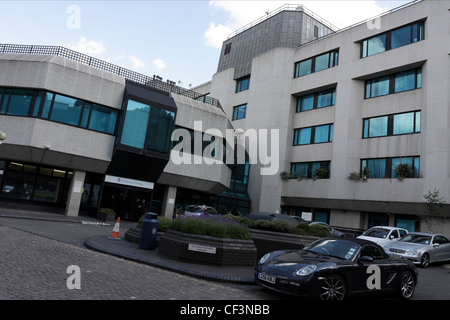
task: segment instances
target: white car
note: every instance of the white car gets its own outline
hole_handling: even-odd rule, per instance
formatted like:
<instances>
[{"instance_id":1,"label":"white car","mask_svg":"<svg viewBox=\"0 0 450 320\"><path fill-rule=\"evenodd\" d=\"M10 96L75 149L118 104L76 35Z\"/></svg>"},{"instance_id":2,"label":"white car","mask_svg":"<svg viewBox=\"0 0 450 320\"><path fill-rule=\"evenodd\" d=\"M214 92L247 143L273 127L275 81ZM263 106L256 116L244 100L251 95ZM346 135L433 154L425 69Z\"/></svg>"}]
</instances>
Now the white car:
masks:
<instances>
[{"instance_id":1,"label":"white car","mask_svg":"<svg viewBox=\"0 0 450 320\"><path fill-rule=\"evenodd\" d=\"M368 240L376 243L385 249L385 246L392 242L392 241L396 241L400 239L404 235L408 234L408 230L401 228L397 227L381 226L374 226L366 231L360 236L357 238Z\"/></svg>"}]
</instances>

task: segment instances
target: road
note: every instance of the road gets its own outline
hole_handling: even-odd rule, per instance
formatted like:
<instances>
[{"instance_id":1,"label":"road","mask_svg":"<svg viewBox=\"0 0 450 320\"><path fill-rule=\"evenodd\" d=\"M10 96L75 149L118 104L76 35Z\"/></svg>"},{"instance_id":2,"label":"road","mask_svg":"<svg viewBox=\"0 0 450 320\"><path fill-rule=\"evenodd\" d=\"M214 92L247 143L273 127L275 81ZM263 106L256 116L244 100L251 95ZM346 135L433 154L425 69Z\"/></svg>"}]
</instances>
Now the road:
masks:
<instances>
[{"instance_id":1,"label":"road","mask_svg":"<svg viewBox=\"0 0 450 320\"><path fill-rule=\"evenodd\" d=\"M112 229L111 225L107 226L10 218L0 217L0 275L2 280L0 284L0 300L20 299L33 300L167 300L223 300L246 301L290 299L286 296L271 292L254 285L237 285L201 280L89 250L83 246L84 240L95 235L109 235ZM446 264L438 264L425 269L419 268L419 282L413 300L450 300L450 270ZM121 238L128 227L135 224L121 222ZM68 270L68 266L79 266L79 278L74 278L78 273ZM71 289L67 287L76 284L79 279L80 289Z\"/></svg>"}]
</instances>

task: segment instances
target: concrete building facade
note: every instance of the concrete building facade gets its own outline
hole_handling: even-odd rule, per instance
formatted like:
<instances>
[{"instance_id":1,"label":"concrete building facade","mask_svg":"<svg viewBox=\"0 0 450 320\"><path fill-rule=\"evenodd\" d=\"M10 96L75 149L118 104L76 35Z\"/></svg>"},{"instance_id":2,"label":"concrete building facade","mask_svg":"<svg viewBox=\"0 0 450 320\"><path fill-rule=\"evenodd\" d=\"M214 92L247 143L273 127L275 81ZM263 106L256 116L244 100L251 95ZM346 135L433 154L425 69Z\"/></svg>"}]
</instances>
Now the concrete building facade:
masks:
<instances>
[{"instance_id":1,"label":"concrete building facade","mask_svg":"<svg viewBox=\"0 0 450 320\"><path fill-rule=\"evenodd\" d=\"M279 129L279 156L280 168L277 174L262 176L257 168L262 164L252 165L248 190L254 211L277 212L300 215L304 212L311 212L316 220L323 220L333 225L364 229L373 225L393 225L406 227L411 230L428 230L420 218L425 214L424 195L436 189L446 204L442 210L443 217L449 217L450 157L449 131L450 53L450 1L425 1L414 2L370 20L309 41L296 38L297 46L285 46L278 43L265 52L252 51L252 56L245 55L245 65L235 58L229 63L229 56L242 54L241 43L261 34L260 42L265 43L274 38L281 38L281 29L273 28L263 34L259 31L295 12L280 13L226 40L223 45L218 71L207 85L198 89L218 99L235 128L250 129ZM436 231L450 233L450 224L446 218ZM398 170L403 168L408 172L406 177ZM283 171L285 180L279 176ZM303 18L297 18L299 25Z\"/></svg>"}]
</instances>

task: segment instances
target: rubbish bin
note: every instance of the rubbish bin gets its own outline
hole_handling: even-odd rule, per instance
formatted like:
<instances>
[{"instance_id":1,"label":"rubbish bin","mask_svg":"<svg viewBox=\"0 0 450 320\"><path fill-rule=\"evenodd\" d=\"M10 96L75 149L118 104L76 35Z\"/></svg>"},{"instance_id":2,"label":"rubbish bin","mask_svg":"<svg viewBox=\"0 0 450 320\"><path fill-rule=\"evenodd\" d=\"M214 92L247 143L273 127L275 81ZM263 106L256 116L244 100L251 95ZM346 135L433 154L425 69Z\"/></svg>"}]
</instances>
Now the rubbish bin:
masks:
<instances>
[{"instance_id":1,"label":"rubbish bin","mask_svg":"<svg viewBox=\"0 0 450 320\"><path fill-rule=\"evenodd\" d=\"M149 213L145 213L144 219L142 220L140 236L139 243L139 248L144 249L154 250L156 246L157 242L158 224L159 223L157 219L158 215L155 213L147 212Z\"/></svg>"}]
</instances>

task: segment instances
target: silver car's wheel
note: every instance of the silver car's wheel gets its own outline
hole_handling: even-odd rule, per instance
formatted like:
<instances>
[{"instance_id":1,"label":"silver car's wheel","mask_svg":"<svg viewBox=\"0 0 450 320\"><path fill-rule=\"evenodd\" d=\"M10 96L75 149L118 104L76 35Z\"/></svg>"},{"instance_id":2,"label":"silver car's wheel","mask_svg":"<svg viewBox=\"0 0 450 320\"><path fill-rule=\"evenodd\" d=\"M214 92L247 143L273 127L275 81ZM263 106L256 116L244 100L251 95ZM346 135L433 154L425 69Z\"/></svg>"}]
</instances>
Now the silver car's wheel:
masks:
<instances>
[{"instance_id":1,"label":"silver car's wheel","mask_svg":"<svg viewBox=\"0 0 450 320\"><path fill-rule=\"evenodd\" d=\"M420 264L423 268L427 268L429 266L430 260L429 255L426 253L424 253L421 258L421 260Z\"/></svg>"},{"instance_id":2,"label":"silver car's wheel","mask_svg":"<svg viewBox=\"0 0 450 320\"><path fill-rule=\"evenodd\" d=\"M346 285L343 279L337 275L333 275L326 278L323 282L321 286L320 293L320 300L343 300L346 295Z\"/></svg>"},{"instance_id":3,"label":"silver car's wheel","mask_svg":"<svg viewBox=\"0 0 450 320\"><path fill-rule=\"evenodd\" d=\"M403 299L410 299L414 293L415 289L415 281L414 277L412 273L408 271L406 271L401 275L400 282L400 297Z\"/></svg>"}]
</instances>

